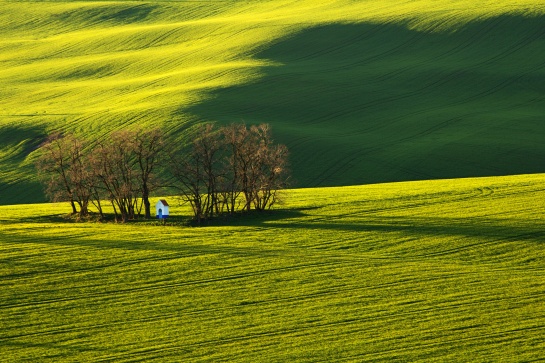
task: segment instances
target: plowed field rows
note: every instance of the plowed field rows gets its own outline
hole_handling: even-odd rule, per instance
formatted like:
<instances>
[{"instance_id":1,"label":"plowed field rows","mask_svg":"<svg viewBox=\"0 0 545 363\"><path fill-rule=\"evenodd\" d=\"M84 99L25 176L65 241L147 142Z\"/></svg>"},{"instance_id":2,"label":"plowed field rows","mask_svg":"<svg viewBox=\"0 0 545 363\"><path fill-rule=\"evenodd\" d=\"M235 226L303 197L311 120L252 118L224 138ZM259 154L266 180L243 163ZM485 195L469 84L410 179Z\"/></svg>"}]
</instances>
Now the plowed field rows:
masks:
<instances>
[{"instance_id":1,"label":"plowed field rows","mask_svg":"<svg viewBox=\"0 0 545 363\"><path fill-rule=\"evenodd\" d=\"M109 361L114 362L185 362L404 361L426 361L517 362L543 359L545 326L545 179L544 175L434 181L286 191L285 204L274 212L234 220L234 225L195 228L139 222L123 225L64 222L61 216L70 209L64 204L0 206L0 361L17 362ZM183 206L173 206L173 216L189 213Z\"/></svg>"}]
</instances>

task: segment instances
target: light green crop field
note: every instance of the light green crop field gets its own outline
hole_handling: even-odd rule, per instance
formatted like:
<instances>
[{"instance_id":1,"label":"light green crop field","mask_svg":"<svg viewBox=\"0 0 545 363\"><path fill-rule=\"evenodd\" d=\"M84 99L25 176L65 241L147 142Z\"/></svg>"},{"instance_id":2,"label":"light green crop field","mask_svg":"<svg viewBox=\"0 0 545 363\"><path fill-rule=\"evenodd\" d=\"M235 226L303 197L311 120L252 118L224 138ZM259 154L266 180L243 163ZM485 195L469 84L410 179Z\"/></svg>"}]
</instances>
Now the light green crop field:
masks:
<instances>
[{"instance_id":1,"label":"light green crop field","mask_svg":"<svg viewBox=\"0 0 545 363\"><path fill-rule=\"evenodd\" d=\"M0 207L0 360L7 362L174 362L296 362L327 361L518 362L543 360L545 348L545 175L537 175L398 183L348 187L288 190L284 195L284 204L273 212L235 220L231 226L216 225L198 228L137 222L124 225L63 222L62 215L69 210L68 204L41 204ZM188 209L173 204L173 216L188 215Z\"/></svg>"},{"instance_id":2,"label":"light green crop field","mask_svg":"<svg viewBox=\"0 0 545 363\"><path fill-rule=\"evenodd\" d=\"M32 167L35 151L49 131L70 131L93 141L113 130L134 125L161 126L170 133L175 148L187 126L200 122L269 122L278 141L290 147L295 187L365 184L379 182L543 172L545 95L545 5L542 0L499 0L495 1L445 0L380 0L146 1L0 1L0 204L31 203L44 200Z\"/></svg>"},{"instance_id":3,"label":"light green crop field","mask_svg":"<svg viewBox=\"0 0 545 363\"><path fill-rule=\"evenodd\" d=\"M542 0L446 0L66 1L0 1L0 356L0 361L15 362L141 362L453 361L533 361L545 358L545 173L545 152L545 5ZM190 214L186 206L173 206L174 221L164 226L151 221L117 224L71 223L62 217L70 210L66 204L26 204L45 200L32 166L38 147L50 131L69 131L93 141L116 129L134 126L158 126L167 130L176 149L187 127L204 121L225 124L242 120L250 124L270 122L277 141L289 146L295 187L336 186L394 181L406 182L345 187L295 189L284 192L284 204L273 211L194 229L178 222ZM464 179L445 178L523 174L525 175Z\"/></svg>"}]
</instances>

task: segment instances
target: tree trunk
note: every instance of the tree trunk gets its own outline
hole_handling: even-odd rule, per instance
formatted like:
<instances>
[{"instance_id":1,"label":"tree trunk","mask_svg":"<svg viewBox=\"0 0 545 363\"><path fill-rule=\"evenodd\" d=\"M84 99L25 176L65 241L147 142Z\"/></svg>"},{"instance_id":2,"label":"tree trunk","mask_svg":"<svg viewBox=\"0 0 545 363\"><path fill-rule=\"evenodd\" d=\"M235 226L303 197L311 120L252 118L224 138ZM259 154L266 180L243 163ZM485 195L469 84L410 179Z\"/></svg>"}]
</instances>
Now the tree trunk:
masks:
<instances>
[{"instance_id":1,"label":"tree trunk","mask_svg":"<svg viewBox=\"0 0 545 363\"><path fill-rule=\"evenodd\" d=\"M75 203L74 199L73 201L72 199L70 202L72 209L72 214L74 215L78 213L77 210Z\"/></svg>"},{"instance_id":2,"label":"tree trunk","mask_svg":"<svg viewBox=\"0 0 545 363\"><path fill-rule=\"evenodd\" d=\"M143 184L143 190L142 199L144 204L145 214L145 219L151 219L151 205L149 199L149 192L148 188L146 184Z\"/></svg>"},{"instance_id":3,"label":"tree trunk","mask_svg":"<svg viewBox=\"0 0 545 363\"><path fill-rule=\"evenodd\" d=\"M79 218L82 218L87 216L88 214L88 201L82 201L84 202L80 203L80 209Z\"/></svg>"},{"instance_id":4,"label":"tree trunk","mask_svg":"<svg viewBox=\"0 0 545 363\"><path fill-rule=\"evenodd\" d=\"M115 203L115 202L112 198L111 202L114 212L114 217L117 224L118 221L118 214L117 209Z\"/></svg>"},{"instance_id":5,"label":"tree trunk","mask_svg":"<svg viewBox=\"0 0 545 363\"><path fill-rule=\"evenodd\" d=\"M104 215L101 204L100 200L98 197L96 204L97 209L99 213L100 219L100 221L103 221L104 219Z\"/></svg>"}]
</instances>

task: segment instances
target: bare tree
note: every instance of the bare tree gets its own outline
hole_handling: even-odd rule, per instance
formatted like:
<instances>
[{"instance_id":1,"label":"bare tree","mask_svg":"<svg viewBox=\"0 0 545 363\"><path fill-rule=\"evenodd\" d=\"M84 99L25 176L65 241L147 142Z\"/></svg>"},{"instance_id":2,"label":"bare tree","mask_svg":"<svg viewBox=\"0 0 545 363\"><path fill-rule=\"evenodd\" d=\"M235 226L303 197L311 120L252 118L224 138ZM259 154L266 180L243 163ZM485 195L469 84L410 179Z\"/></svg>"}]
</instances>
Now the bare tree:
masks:
<instances>
[{"instance_id":1,"label":"bare tree","mask_svg":"<svg viewBox=\"0 0 545 363\"><path fill-rule=\"evenodd\" d=\"M269 209L276 200L277 191L285 187L288 179L287 163L288 151L285 145L275 145L271 136L270 126L266 124L248 127L243 124L232 124L224 129L224 134L231 151L229 162L231 173L233 177L232 201L237 198L236 187L244 195L245 203L243 209L248 211L253 207L259 210Z\"/></svg>"},{"instance_id":2,"label":"bare tree","mask_svg":"<svg viewBox=\"0 0 545 363\"><path fill-rule=\"evenodd\" d=\"M146 218L151 218L150 194L158 187L156 172L160 173L161 159L164 149L164 133L158 129L135 129L114 132L105 139L98 141L92 149L72 135L52 134L44 144L36 165L40 176L44 181L47 193L53 201L69 201L72 208L72 213L86 216L89 211L89 203L95 205L102 220L104 216L101 200L108 199L112 205L116 221L126 222L140 214L143 206ZM285 187L288 179L287 166L288 151L284 145L275 145L271 137L270 127L265 124L248 128L245 124L235 124L218 129L209 124L197 128L192 141L182 153L170 154L170 172L181 195L192 207L195 219L200 222L226 212L233 213L240 209L244 211L269 209L276 202L278 190Z\"/></svg>"},{"instance_id":3,"label":"bare tree","mask_svg":"<svg viewBox=\"0 0 545 363\"><path fill-rule=\"evenodd\" d=\"M91 186L93 181L93 177L88 167L88 155L84 153L84 144L79 140L74 138L70 140L71 145L70 154L70 158L69 179L71 180L73 187L72 189L74 198L80 209L79 213L80 217L88 216L89 211L89 204L92 197L92 190Z\"/></svg>"},{"instance_id":4,"label":"bare tree","mask_svg":"<svg viewBox=\"0 0 545 363\"><path fill-rule=\"evenodd\" d=\"M222 130L227 150L227 155L225 158L225 177L222 184L222 195L225 202L226 208L229 213L234 213L242 202L238 201L241 194L248 195L247 178L245 178L247 167L249 162L244 156L243 150L248 140L248 130L244 124L232 124L221 129ZM248 204L244 203L245 208Z\"/></svg>"},{"instance_id":5,"label":"bare tree","mask_svg":"<svg viewBox=\"0 0 545 363\"><path fill-rule=\"evenodd\" d=\"M120 216L122 222L126 222L130 219L134 219L136 214L137 208L138 198L142 193L138 172L136 167L137 161L134 151L134 133L127 131L119 131L111 134L107 140L98 143L94 150L92 160L92 168L94 177L99 180L113 207L116 220L119 220L118 216Z\"/></svg>"},{"instance_id":6,"label":"bare tree","mask_svg":"<svg viewBox=\"0 0 545 363\"><path fill-rule=\"evenodd\" d=\"M108 199L108 196L105 191L105 188L101 185L100 180L94 172L93 167L93 162L91 156L88 160L88 165L89 171L91 178L90 177L91 182L90 184L91 200L92 204L96 207L100 217L100 221L103 221L105 218L104 212L102 206L102 200Z\"/></svg>"},{"instance_id":7,"label":"bare tree","mask_svg":"<svg viewBox=\"0 0 545 363\"><path fill-rule=\"evenodd\" d=\"M45 142L40 146L41 153L36 162L36 167L40 178L44 182L46 195L53 201L69 201L72 209L72 214L77 214L74 198L74 194L72 190L72 185L69 179L68 172L70 166L68 152L69 144L60 133L49 135Z\"/></svg>"},{"instance_id":8,"label":"bare tree","mask_svg":"<svg viewBox=\"0 0 545 363\"><path fill-rule=\"evenodd\" d=\"M49 136L45 143L41 147L41 154L38 158L36 164L39 176L44 180L46 193L52 201L69 201L72 209L72 214L78 214L82 217L88 215L88 208L91 197L90 187L91 177L86 166L87 162L87 157L84 151L85 146L83 142L71 134L63 135L58 132ZM80 206L78 211L76 205Z\"/></svg>"},{"instance_id":9,"label":"bare tree","mask_svg":"<svg viewBox=\"0 0 545 363\"><path fill-rule=\"evenodd\" d=\"M243 210L251 210L253 196L258 177L258 172L257 163L259 155L259 139L257 136L257 129L254 125L249 129L243 124L233 124L223 129L226 136L226 141L231 150L230 160L229 162L233 179L233 184L234 188L238 188L244 196L244 203Z\"/></svg>"},{"instance_id":10,"label":"bare tree","mask_svg":"<svg viewBox=\"0 0 545 363\"><path fill-rule=\"evenodd\" d=\"M183 200L190 203L193 210L194 216L199 223L203 220L208 219L219 213L220 209L219 205L220 201L218 188L222 174L220 153L222 148L222 142L220 138L220 133L215 131L213 125L208 124L197 129L196 136L194 140L186 151L180 155L171 155L170 160L170 169Z\"/></svg>"},{"instance_id":11,"label":"bare tree","mask_svg":"<svg viewBox=\"0 0 545 363\"><path fill-rule=\"evenodd\" d=\"M224 212L233 213L240 208L245 212L253 209L262 210L270 208L277 201L277 191L287 185L287 148L283 145L275 145L272 140L269 126L265 124L248 128L243 124L232 124L217 131L210 125L200 127L197 131L197 135L187 151L180 156L171 156L171 169L183 199L191 204L195 219L199 222Z\"/></svg>"},{"instance_id":12,"label":"bare tree","mask_svg":"<svg viewBox=\"0 0 545 363\"><path fill-rule=\"evenodd\" d=\"M160 163L164 145L164 133L159 129L155 129L147 130L141 129L134 132L134 139L133 146L141 187L141 195L144 206L145 214L145 218L151 218L151 206L149 199L151 192L159 186L154 174Z\"/></svg>"},{"instance_id":13,"label":"bare tree","mask_svg":"<svg viewBox=\"0 0 545 363\"><path fill-rule=\"evenodd\" d=\"M256 209L263 210L271 208L277 200L277 191L286 187L288 180L287 161L288 151L286 145L272 145L267 143L260 148L258 166L260 170L257 184L253 191L253 197L252 201Z\"/></svg>"}]
</instances>

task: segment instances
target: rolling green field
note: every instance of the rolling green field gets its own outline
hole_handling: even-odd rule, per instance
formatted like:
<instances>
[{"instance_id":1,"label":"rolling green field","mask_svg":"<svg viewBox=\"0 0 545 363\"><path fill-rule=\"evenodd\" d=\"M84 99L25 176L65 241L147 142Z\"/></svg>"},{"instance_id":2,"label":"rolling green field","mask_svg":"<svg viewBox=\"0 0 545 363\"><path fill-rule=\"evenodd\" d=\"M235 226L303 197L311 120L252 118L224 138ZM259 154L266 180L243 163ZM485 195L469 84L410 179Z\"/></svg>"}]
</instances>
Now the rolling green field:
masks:
<instances>
[{"instance_id":1,"label":"rolling green field","mask_svg":"<svg viewBox=\"0 0 545 363\"><path fill-rule=\"evenodd\" d=\"M37 148L49 131L69 131L96 140L113 130L132 125L162 126L171 136L174 148L187 126L200 122L270 122L277 140L290 148L295 187L350 185L382 182L543 172L545 95L545 6L541 0L491 1L298 0L238 1L0 1L0 204L32 203L45 200L31 164Z\"/></svg>"},{"instance_id":2,"label":"rolling green field","mask_svg":"<svg viewBox=\"0 0 545 363\"><path fill-rule=\"evenodd\" d=\"M545 173L545 122L545 5L542 0L487 1L433 0L79 1L0 1L0 361L13 362L173 362L441 361L514 362L543 360L545 325ZM134 126L158 126L168 131L173 149L179 146L187 127L203 122L226 124L242 120L249 124L270 123L276 140L289 146L295 189L284 191L284 203L271 212L218 221L201 228L188 227L189 209L171 200L174 217L167 226L141 220L125 224L72 223L65 217L69 204L23 204L45 201L32 164L47 133L62 130L96 141L113 130Z\"/></svg>"},{"instance_id":3,"label":"rolling green field","mask_svg":"<svg viewBox=\"0 0 545 363\"><path fill-rule=\"evenodd\" d=\"M194 362L417 361L518 362L543 360L545 325L545 174L503 177L397 183L347 187L289 190L284 193L284 204L273 212L233 220L231 224L192 228L174 224L163 226L148 221L122 225L65 222L62 217L69 209L67 204L41 204L0 207L0 360L8 362L61 362L65 361L122 362ZM185 206L173 206L173 216L190 215Z\"/></svg>"}]
</instances>

